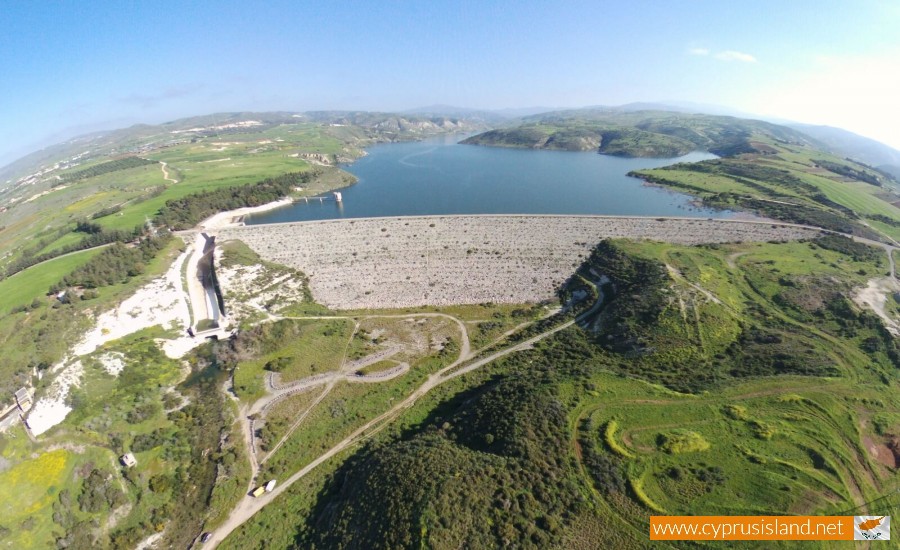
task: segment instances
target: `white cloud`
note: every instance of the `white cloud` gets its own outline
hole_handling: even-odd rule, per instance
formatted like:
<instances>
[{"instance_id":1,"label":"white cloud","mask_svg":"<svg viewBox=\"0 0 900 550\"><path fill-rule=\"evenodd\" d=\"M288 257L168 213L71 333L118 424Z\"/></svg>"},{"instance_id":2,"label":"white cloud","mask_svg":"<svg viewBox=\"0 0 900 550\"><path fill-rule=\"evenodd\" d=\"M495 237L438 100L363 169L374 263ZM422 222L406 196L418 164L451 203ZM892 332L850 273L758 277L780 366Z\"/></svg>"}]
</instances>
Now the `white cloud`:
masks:
<instances>
[{"instance_id":1,"label":"white cloud","mask_svg":"<svg viewBox=\"0 0 900 550\"><path fill-rule=\"evenodd\" d=\"M735 50L726 50L714 52L708 48L696 47L692 47L687 50L687 53L691 55L704 57L711 56L715 59L728 62L732 61L736 61L748 63L756 63L757 59L753 55Z\"/></svg>"},{"instance_id":2,"label":"white cloud","mask_svg":"<svg viewBox=\"0 0 900 550\"><path fill-rule=\"evenodd\" d=\"M757 59L752 55L746 53L733 50L726 50L717 53L713 56L717 59L724 61L737 61L751 63L756 63Z\"/></svg>"}]
</instances>

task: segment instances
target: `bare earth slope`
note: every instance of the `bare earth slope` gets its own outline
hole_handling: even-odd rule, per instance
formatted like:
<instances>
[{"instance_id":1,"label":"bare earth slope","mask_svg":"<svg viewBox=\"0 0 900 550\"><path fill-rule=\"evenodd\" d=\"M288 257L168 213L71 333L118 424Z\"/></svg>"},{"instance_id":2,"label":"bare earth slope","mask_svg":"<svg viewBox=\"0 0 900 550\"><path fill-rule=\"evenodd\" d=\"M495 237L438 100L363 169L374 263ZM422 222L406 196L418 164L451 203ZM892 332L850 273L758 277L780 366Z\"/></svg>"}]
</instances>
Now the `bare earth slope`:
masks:
<instances>
[{"instance_id":1,"label":"bare earth slope","mask_svg":"<svg viewBox=\"0 0 900 550\"><path fill-rule=\"evenodd\" d=\"M524 303L552 298L555 290L570 275L597 242L605 238L649 239L684 244L782 240L814 238L818 231L781 224L733 220L583 216L450 216L355 219L248 226L220 230L220 240L240 239L267 260L296 268L309 275L314 299L334 309L380 308L473 303Z\"/></svg>"}]
</instances>

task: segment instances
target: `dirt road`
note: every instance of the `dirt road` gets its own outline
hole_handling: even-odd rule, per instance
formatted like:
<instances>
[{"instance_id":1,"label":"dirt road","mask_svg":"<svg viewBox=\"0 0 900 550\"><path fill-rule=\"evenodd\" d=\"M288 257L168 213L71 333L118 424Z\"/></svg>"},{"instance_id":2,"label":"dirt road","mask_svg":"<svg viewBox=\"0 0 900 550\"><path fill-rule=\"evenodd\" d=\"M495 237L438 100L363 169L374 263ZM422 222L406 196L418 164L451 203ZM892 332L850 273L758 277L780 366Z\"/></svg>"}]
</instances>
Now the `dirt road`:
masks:
<instances>
[{"instance_id":1,"label":"dirt road","mask_svg":"<svg viewBox=\"0 0 900 550\"><path fill-rule=\"evenodd\" d=\"M507 355L530 348L536 343L586 318L600 306L599 302L577 319L563 323L549 330L483 358L473 361L473 357L477 354L472 352L465 324L458 319L444 314L379 315L370 317L396 318L430 316L448 317L458 323L463 337L459 358L451 364L430 376L425 382L405 399L377 417L364 424L351 434L287 479L281 480L275 490L258 498L245 496L232 511L225 523L213 532L208 544L209 547L214 547L224 540L228 535L247 521L257 512L270 503L318 466L342 452L362 442L376 434L430 391L444 383L475 370ZM891 278L896 273L892 252L897 248L891 245L857 237L850 237L857 241L883 248L888 255ZM296 317L300 319L320 319L323 317ZM319 400L323 397L333 383L330 383Z\"/></svg>"},{"instance_id":2,"label":"dirt road","mask_svg":"<svg viewBox=\"0 0 900 550\"><path fill-rule=\"evenodd\" d=\"M167 163L163 161L160 161L161 168L163 175L164 180L172 182L173 184L177 184L178 182L176 179L170 178L169 173L167 169Z\"/></svg>"},{"instance_id":3,"label":"dirt road","mask_svg":"<svg viewBox=\"0 0 900 550\"><path fill-rule=\"evenodd\" d=\"M297 481L305 476L318 466L346 449L361 442L379 432L392 420L414 405L419 399L436 387L464 374L468 373L509 354L531 348L535 343L556 333L572 325L575 321L568 321L538 335L459 368L472 358L467 329L460 320L444 314L415 314L413 315L385 315L372 317L410 317L423 315L449 317L458 323L464 336L460 356L457 360L430 376L424 383L405 399L381 415L363 425L347 437L287 479L280 482L275 490L258 498L245 496L231 514L224 524L214 531L208 543L212 548L225 539L228 535Z\"/></svg>"}]
</instances>

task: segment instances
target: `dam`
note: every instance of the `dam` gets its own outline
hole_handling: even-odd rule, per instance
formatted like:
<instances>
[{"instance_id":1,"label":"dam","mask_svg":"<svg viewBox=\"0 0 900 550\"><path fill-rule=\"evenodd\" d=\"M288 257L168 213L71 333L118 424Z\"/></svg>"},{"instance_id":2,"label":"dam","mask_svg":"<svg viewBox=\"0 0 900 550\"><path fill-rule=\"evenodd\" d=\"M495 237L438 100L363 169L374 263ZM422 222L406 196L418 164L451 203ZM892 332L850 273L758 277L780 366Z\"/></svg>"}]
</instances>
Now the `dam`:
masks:
<instances>
[{"instance_id":1,"label":"dam","mask_svg":"<svg viewBox=\"0 0 900 550\"><path fill-rule=\"evenodd\" d=\"M607 238L647 239L687 245L709 243L776 241L814 238L820 234L816 229L773 222L730 219L594 216L477 215L473 216L428 216L350 219L268 224L226 228L218 231L219 241L234 239L243 241L266 260L297 268L309 276L313 299L333 309L366 309L482 303L517 303L536 302L554 298L557 288L570 276L600 240Z\"/></svg>"}]
</instances>

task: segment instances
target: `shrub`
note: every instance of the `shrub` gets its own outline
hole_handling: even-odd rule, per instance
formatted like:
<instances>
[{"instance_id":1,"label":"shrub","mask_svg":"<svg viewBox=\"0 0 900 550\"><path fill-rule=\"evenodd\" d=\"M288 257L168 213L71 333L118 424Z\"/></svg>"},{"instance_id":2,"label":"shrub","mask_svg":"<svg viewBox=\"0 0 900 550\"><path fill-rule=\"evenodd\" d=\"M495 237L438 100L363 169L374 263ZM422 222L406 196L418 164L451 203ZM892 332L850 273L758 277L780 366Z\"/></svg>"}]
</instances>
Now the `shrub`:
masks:
<instances>
[{"instance_id":1,"label":"shrub","mask_svg":"<svg viewBox=\"0 0 900 550\"><path fill-rule=\"evenodd\" d=\"M742 406L738 405L725 405L723 409L724 414L730 418L736 420L748 420L747 412L746 408Z\"/></svg>"},{"instance_id":2,"label":"shrub","mask_svg":"<svg viewBox=\"0 0 900 550\"><path fill-rule=\"evenodd\" d=\"M604 438L607 445L613 452L625 458L634 458L634 455L627 450L618 443L615 438L615 433L618 427L616 420L610 420L606 425L604 432Z\"/></svg>"},{"instance_id":3,"label":"shrub","mask_svg":"<svg viewBox=\"0 0 900 550\"><path fill-rule=\"evenodd\" d=\"M83 482L82 491L78 498L79 505L81 512L95 513L114 508L125 502L125 497L109 474L105 473L100 470L94 469Z\"/></svg>"},{"instance_id":4,"label":"shrub","mask_svg":"<svg viewBox=\"0 0 900 550\"><path fill-rule=\"evenodd\" d=\"M291 365L291 358L287 357L279 357L269 361L265 364L264 369L274 372L282 372Z\"/></svg>"},{"instance_id":5,"label":"shrub","mask_svg":"<svg viewBox=\"0 0 900 550\"><path fill-rule=\"evenodd\" d=\"M670 454L679 454L691 452L701 452L710 449L710 443L703 438L700 434L692 431L679 429L659 434L657 441L658 448L663 451Z\"/></svg>"},{"instance_id":6,"label":"shrub","mask_svg":"<svg viewBox=\"0 0 900 550\"><path fill-rule=\"evenodd\" d=\"M765 440L769 440L776 434L776 429L771 425L767 423L756 420L753 420L748 423L755 437Z\"/></svg>"}]
</instances>

